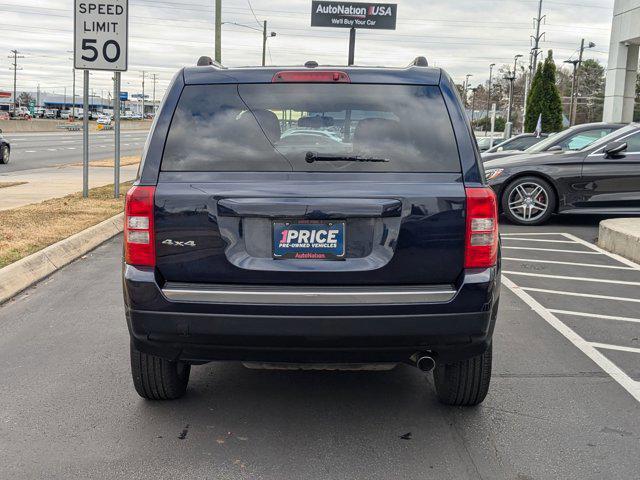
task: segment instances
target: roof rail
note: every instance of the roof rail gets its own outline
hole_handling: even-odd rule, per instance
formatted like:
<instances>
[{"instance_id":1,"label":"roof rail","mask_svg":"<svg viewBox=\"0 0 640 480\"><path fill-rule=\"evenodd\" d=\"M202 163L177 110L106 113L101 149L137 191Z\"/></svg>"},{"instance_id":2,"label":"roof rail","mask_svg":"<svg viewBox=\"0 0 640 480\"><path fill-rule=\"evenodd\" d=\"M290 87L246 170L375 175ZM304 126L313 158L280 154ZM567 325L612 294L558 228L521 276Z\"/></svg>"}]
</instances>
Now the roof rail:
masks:
<instances>
[{"instance_id":1,"label":"roof rail","mask_svg":"<svg viewBox=\"0 0 640 480\"><path fill-rule=\"evenodd\" d=\"M426 67L429 65L427 60L426 57L422 56L418 56L408 65L411 66Z\"/></svg>"},{"instance_id":2,"label":"roof rail","mask_svg":"<svg viewBox=\"0 0 640 480\"><path fill-rule=\"evenodd\" d=\"M218 62L214 61L211 57L207 56L200 56L197 62L197 66L212 66L219 69L226 69L223 65Z\"/></svg>"}]
</instances>

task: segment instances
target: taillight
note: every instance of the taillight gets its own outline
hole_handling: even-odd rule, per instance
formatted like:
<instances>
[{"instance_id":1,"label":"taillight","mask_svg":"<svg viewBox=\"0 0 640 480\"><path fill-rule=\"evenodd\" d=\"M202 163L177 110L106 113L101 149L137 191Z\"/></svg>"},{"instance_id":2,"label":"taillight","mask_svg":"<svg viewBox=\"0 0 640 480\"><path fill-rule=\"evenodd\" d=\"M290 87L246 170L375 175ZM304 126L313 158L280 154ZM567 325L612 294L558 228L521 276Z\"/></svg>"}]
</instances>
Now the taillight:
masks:
<instances>
[{"instance_id":1,"label":"taillight","mask_svg":"<svg viewBox=\"0 0 640 480\"><path fill-rule=\"evenodd\" d=\"M466 188L466 234L465 257L465 268L486 268L496 265L498 248L498 220L496 195L491 188Z\"/></svg>"},{"instance_id":2,"label":"taillight","mask_svg":"<svg viewBox=\"0 0 640 480\"><path fill-rule=\"evenodd\" d=\"M272 83L303 83L307 82L322 83L350 83L350 78L347 73L340 71L312 71L282 71L275 74L272 79Z\"/></svg>"},{"instance_id":3,"label":"taillight","mask_svg":"<svg viewBox=\"0 0 640 480\"><path fill-rule=\"evenodd\" d=\"M125 251L125 263L138 266L155 266L154 211L154 199L155 187L151 186L134 186L126 193L125 210L124 241Z\"/></svg>"}]
</instances>

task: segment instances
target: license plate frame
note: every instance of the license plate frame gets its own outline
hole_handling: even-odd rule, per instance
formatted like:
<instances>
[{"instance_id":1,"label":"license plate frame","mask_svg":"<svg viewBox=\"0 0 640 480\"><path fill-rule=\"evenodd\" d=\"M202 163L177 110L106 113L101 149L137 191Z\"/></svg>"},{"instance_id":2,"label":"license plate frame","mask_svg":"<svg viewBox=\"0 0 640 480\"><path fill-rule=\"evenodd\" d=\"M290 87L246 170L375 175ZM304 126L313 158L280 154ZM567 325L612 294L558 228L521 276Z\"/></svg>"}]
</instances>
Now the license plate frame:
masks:
<instances>
[{"instance_id":1,"label":"license plate frame","mask_svg":"<svg viewBox=\"0 0 640 480\"><path fill-rule=\"evenodd\" d=\"M272 239L271 244L272 258L276 260L290 259L301 260L340 261L345 260L346 250L346 220L332 220L328 221L316 220L273 220L272 225ZM300 243L295 243L303 230L309 233L302 239L307 241ZM330 242L332 231L336 231L336 242ZM320 240L328 241L313 241L316 235L320 235ZM296 231L298 235L285 233L291 230ZM325 246L329 243L336 246ZM289 238L289 241L282 241Z\"/></svg>"}]
</instances>

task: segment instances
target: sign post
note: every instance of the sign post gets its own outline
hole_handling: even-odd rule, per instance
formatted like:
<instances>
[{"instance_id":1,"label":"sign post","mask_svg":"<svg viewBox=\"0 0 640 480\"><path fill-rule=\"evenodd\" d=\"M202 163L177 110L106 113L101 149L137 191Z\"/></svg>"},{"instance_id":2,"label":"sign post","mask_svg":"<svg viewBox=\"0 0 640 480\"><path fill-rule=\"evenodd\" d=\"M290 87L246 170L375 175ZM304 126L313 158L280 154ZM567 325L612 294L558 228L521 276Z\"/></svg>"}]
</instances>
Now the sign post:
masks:
<instances>
[{"instance_id":1,"label":"sign post","mask_svg":"<svg viewBox=\"0 0 640 480\"><path fill-rule=\"evenodd\" d=\"M349 42L348 65L354 65L356 28L370 29L381 29L396 30L397 4L349 2L317 0L312 0L311 26L320 27L350 28Z\"/></svg>"},{"instance_id":2,"label":"sign post","mask_svg":"<svg viewBox=\"0 0 640 480\"><path fill-rule=\"evenodd\" d=\"M121 72L115 72L114 79L114 137L115 141L114 156L114 198L119 198L120 194L120 189L119 185L120 181L120 102L121 94L120 90L121 84Z\"/></svg>"},{"instance_id":3,"label":"sign post","mask_svg":"<svg viewBox=\"0 0 640 480\"><path fill-rule=\"evenodd\" d=\"M89 147L88 131L89 127L89 70L115 71L118 80L114 80L114 98L119 98L119 86L120 72L128 70L128 0L74 0L74 65L76 69L84 70L83 101L83 197L88 197ZM120 165L119 150L120 132L119 113L114 112L115 120L115 178L114 194L119 197L119 171Z\"/></svg>"}]
</instances>

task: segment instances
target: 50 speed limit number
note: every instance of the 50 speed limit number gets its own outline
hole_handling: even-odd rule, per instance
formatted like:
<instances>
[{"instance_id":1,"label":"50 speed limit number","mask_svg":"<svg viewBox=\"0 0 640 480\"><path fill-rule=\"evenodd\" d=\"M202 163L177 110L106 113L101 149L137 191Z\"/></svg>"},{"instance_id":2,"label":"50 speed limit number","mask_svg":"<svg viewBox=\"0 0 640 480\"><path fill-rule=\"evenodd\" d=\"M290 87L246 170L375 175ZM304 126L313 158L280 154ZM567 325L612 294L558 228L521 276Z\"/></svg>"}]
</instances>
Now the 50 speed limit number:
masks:
<instances>
[{"instance_id":1,"label":"50 speed limit number","mask_svg":"<svg viewBox=\"0 0 640 480\"><path fill-rule=\"evenodd\" d=\"M74 56L76 69L127 71L128 41L128 0L113 0L95 1L75 0L75 37Z\"/></svg>"}]
</instances>

